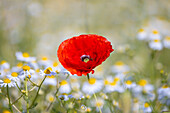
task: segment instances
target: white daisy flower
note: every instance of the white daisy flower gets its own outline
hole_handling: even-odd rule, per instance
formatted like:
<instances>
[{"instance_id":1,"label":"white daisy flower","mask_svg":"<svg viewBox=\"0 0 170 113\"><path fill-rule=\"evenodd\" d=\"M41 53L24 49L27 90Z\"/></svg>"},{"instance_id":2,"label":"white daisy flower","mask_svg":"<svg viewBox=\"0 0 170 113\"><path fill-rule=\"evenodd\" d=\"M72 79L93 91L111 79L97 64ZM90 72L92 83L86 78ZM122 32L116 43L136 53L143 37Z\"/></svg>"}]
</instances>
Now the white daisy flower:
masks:
<instances>
[{"instance_id":1,"label":"white daisy flower","mask_svg":"<svg viewBox=\"0 0 170 113\"><path fill-rule=\"evenodd\" d=\"M165 37L165 39L163 41L163 43L164 47L170 49L170 36L169 36Z\"/></svg>"},{"instance_id":2,"label":"white daisy flower","mask_svg":"<svg viewBox=\"0 0 170 113\"><path fill-rule=\"evenodd\" d=\"M2 61L1 61L0 65L2 70L9 69L10 68L10 64L4 60Z\"/></svg>"},{"instance_id":3,"label":"white daisy flower","mask_svg":"<svg viewBox=\"0 0 170 113\"><path fill-rule=\"evenodd\" d=\"M25 53L20 52L16 52L16 56L17 60L28 62L31 62L36 60L36 58L34 57L30 57L30 55L28 53L24 52Z\"/></svg>"},{"instance_id":4,"label":"white daisy flower","mask_svg":"<svg viewBox=\"0 0 170 113\"><path fill-rule=\"evenodd\" d=\"M81 99L85 98L82 92L78 91L80 92L73 92L72 95L75 99Z\"/></svg>"},{"instance_id":5,"label":"white daisy flower","mask_svg":"<svg viewBox=\"0 0 170 113\"><path fill-rule=\"evenodd\" d=\"M128 89L131 89L135 87L136 85L137 84L131 81L132 80L127 80L124 85L126 85L124 86Z\"/></svg>"},{"instance_id":6,"label":"white daisy flower","mask_svg":"<svg viewBox=\"0 0 170 113\"><path fill-rule=\"evenodd\" d=\"M155 39L150 42L149 43L149 47L154 50L159 50L159 51L163 49L163 46L160 40L159 39Z\"/></svg>"},{"instance_id":7,"label":"white daisy flower","mask_svg":"<svg viewBox=\"0 0 170 113\"><path fill-rule=\"evenodd\" d=\"M68 94L69 93L71 92L71 88L69 84L66 80L62 80L60 83L60 85L59 92L63 94L64 93Z\"/></svg>"},{"instance_id":8,"label":"white daisy flower","mask_svg":"<svg viewBox=\"0 0 170 113\"><path fill-rule=\"evenodd\" d=\"M69 100L69 98L67 94L61 94L63 95L59 95L58 98L62 100L67 101Z\"/></svg>"},{"instance_id":9,"label":"white daisy flower","mask_svg":"<svg viewBox=\"0 0 170 113\"><path fill-rule=\"evenodd\" d=\"M48 75L44 82L45 85L51 85L56 86L57 85L57 81L55 76L53 75L49 76Z\"/></svg>"},{"instance_id":10,"label":"white daisy flower","mask_svg":"<svg viewBox=\"0 0 170 113\"><path fill-rule=\"evenodd\" d=\"M161 40L162 38L162 37L158 31L157 30L153 30L151 34L150 32L149 39L152 40L158 39Z\"/></svg>"},{"instance_id":11,"label":"white daisy flower","mask_svg":"<svg viewBox=\"0 0 170 113\"><path fill-rule=\"evenodd\" d=\"M144 113L148 113L152 112L152 110L149 104L150 103L145 102L143 106L143 111Z\"/></svg>"},{"instance_id":12,"label":"white daisy flower","mask_svg":"<svg viewBox=\"0 0 170 113\"><path fill-rule=\"evenodd\" d=\"M170 87L167 86L169 85L164 85L160 88L159 88L157 92L158 92L158 99L161 103L166 104L169 106L170 104Z\"/></svg>"},{"instance_id":13,"label":"white daisy flower","mask_svg":"<svg viewBox=\"0 0 170 113\"><path fill-rule=\"evenodd\" d=\"M137 36L138 40L146 40L147 38L147 33L144 29L140 29L138 32Z\"/></svg>"},{"instance_id":14,"label":"white daisy flower","mask_svg":"<svg viewBox=\"0 0 170 113\"><path fill-rule=\"evenodd\" d=\"M9 87L14 87L15 86L15 82L10 79L7 78L3 80L0 80L0 86L3 87L4 86L5 88L8 84Z\"/></svg>"},{"instance_id":15,"label":"white daisy flower","mask_svg":"<svg viewBox=\"0 0 170 113\"><path fill-rule=\"evenodd\" d=\"M112 72L116 73L120 73L127 72L130 70L128 65L124 64L122 61L118 61L114 64L115 65L111 67L112 71Z\"/></svg>"},{"instance_id":16,"label":"white daisy flower","mask_svg":"<svg viewBox=\"0 0 170 113\"><path fill-rule=\"evenodd\" d=\"M53 71L51 67L47 67L44 71L40 70L40 75L43 76L47 76L56 75L56 72Z\"/></svg>"},{"instance_id":17,"label":"white daisy flower","mask_svg":"<svg viewBox=\"0 0 170 113\"><path fill-rule=\"evenodd\" d=\"M17 72L13 72L9 75L7 75L8 78L17 82L18 81L20 80Z\"/></svg>"},{"instance_id":18,"label":"white daisy flower","mask_svg":"<svg viewBox=\"0 0 170 113\"><path fill-rule=\"evenodd\" d=\"M98 80L94 78L90 78L88 81L89 82L85 82L82 87L82 91L87 94L93 94L99 92L103 87L103 81L102 80Z\"/></svg>"}]
</instances>

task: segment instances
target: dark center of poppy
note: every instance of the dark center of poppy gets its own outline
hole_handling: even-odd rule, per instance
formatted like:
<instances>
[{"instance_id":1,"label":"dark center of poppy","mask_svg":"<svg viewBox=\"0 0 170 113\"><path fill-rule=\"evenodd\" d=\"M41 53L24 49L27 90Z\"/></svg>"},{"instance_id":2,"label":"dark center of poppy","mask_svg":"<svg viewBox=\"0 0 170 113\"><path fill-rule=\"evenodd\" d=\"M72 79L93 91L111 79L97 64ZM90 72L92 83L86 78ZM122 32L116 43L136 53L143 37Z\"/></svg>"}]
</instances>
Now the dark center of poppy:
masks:
<instances>
[{"instance_id":1,"label":"dark center of poppy","mask_svg":"<svg viewBox=\"0 0 170 113\"><path fill-rule=\"evenodd\" d=\"M90 56L88 55L82 55L81 58L82 61L86 63L89 61L90 61Z\"/></svg>"}]
</instances>

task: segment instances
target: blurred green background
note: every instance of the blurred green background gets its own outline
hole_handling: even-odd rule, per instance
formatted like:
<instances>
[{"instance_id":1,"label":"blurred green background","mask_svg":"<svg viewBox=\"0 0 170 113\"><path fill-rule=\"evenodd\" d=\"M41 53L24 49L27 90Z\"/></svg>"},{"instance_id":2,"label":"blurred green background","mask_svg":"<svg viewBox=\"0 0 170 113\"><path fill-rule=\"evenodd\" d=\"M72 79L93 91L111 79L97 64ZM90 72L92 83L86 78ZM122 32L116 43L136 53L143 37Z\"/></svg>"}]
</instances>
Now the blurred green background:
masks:
<instances>
[{"instance_id":1,"label":"blurred green background","mask_svg":"<svg viewBox=\"0 0 170 113\"><path fill-rule=\"evenodd\" d=\"M128 43L128 41L136 39L136 34L139 28L151 22L153 26L157 26L157 21L163 21L164 27L164 31L169 30L170 10L170 0L1 0L0 5L0 60L6 60L11 63L15 63L15 52L18 51L27 52L32 55L39 56L45 56L56 57L56 50L60 43L67 38L84 33L93 33L105 36L114 44L114 46L124 43Z\"/></svg>"}]
</instances>

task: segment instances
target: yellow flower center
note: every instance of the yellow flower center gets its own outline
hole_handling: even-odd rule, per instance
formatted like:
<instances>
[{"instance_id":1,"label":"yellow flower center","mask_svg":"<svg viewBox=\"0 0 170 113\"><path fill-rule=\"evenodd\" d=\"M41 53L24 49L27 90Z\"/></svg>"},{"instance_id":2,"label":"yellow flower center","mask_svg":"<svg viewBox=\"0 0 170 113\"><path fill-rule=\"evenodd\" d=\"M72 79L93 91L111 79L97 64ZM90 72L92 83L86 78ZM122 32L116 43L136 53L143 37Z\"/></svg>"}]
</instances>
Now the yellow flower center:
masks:
<instances>
[{"instance_id":1,"label":"yellow flower center","mask_svg":"<svg viewBox=\"0 0 170 113\"><path fill-rule=\"evenodd\" d=\"M6 63L5 59L4 61L3 59L1 62L1 65Z\"/></svg>"},{"instance_id":2,"label":"yellow flower center","mask_svg":"<svg viewBox=\"0 0 170 113\"><path fill-rule=\"evenodd\" d=\"M115 63L115 65L120 66L124 65L125 64L121 61L119 61Z\"/></svg>"},{"instance_id":3,"label":"yellow flower center","mask_svg":"<svg viewBox=\"0 0 170 113\"><path fill-rule=\"evenodd\" d=\"M30 55L26 52L24 52L23 55L23 57L28 58L29 56Z\"/></svg>"},{"instance_id":4,"label":"yellow flower center","mask_svg":"<svg viewBox=\"0 0 170 113\"><path fill-rule=\"evenodd\" d=\"M3 113L12 113L10 111L6 110L4 110Z\"/></svg>"},{"instance_id":5,"label":"yellow flower center","mask_svg":"<svg viewBox=\"0 0 170 113\"><path fill-rule=\"evenodd\" d=\"M114 81L110 83L111 86L115 86L117 83L118 82Z\"/></svg>"},{"instance_id":6,"label":"yellow flower center","mask_svg":"<svg viewBox=\"0 0 170 113\"><path fill-rule=\"evenodd\" d=\"M146 102L144 105L145 108L148 108L149 106L150 105Z\"/></svg>"},{"instance_id":7,"label":"yellow flower center","mask_svg":"<svg viewBox=\"0 0 170 113\"><path fill-rule=\"evenodd\" d=\"M21 68L23 65L21 62L17 64L18 65L16 66Z\"/></svg>"},{"instance_id":8,"label":"yellow flower center","mask_svg":"<svg viewBox=\"0 0 170 113\"><path fill-rule=\"evenodd\" d=\"M55 76L53 75L49 76L46 77L50 78L55 78Z\"/></svg>"},{"instance_id":9,"label":"yellow flower center","mask_svg":"<svg viewBox=\"0 0 170 113\"><path fill-rule=\"evenodd\" d=\"M66 85L67 83L67 81L66 80L62 80L60 83L60 85Z\"/></svg>"},{"instance_id":10,"label":"yellow flower center","mask_svg":"<svg viewBox=\"0 0 170 113\"><path fill-rule=\"evenodd\" d=\"M15 72L12 72L11 75L13 77L17 77L19 75Z\"/></svg>"},{"instance_id":11,"label":"yellow flower center","mask_svg":"<svg viewBox=\"0 0 170 113\"><path fill-rule=\"evenodd\" d=\"M52 70L52 69L53 68L49 67L45 70L44 71L45 74L50 74Z\"/></svg>"},{"instance_id":12,"label":"yellow flower center","mask_svg":"<svg viewBox=\"0 0 170 113\"><path fill-rule=\"evenodd\" d=\"M31 75L28 75L29 78L31 78Z\"/></svg>"},{"instance_id":13,"label":"yellow flower center","mask_svg":"<svg viewBox=\"0 0 170 113\"><path fill-rule=\"evenodd\" d=\"M89 108L86 109L87 112L91 112L91 109Z\"/></svg>"},{"instance_id":14,"label":"yellow flower center","mask_svg":"<svg viewBox=\"0 0 170 113\"><path fill-rule=\"evenodd\" d=\"M127 79L126 84L131 85L132 83L129 79L128 81Z\"/></svg>"},{"instance_id":15,"label":"yellow flower center","mask_svg":"<svg viewBox=\"0 0 170 113\"><path fill-rule=\"evenodd\" d=\"M166 36L168 37L165 37L165 40L170 41L170 36Z\"/></svg>"},{"instance_id":16,"label":"yellow flower center","mask_svg":"<svg viewBox=\"0 0 170 113\"><path fill-rule=\"evenodd\" d=\"M40 73L40 69L36 69L37 74L39 71Z\"/></svg>"},{"instance_id":17,"label":"yellow flower center","mask_svg":"<svg viewBox=\"0 0 170 113\"><path fill-rule=\"evenodd\" d=\"M164 72L164 70L160 70L160 73L163 74Z\"/></svg>"},{"instance_id":18,"label":"yellow flower center","mask_svg":"<svg viewBox=\"0 0 170 113\"><path fill-rule=\"evenodd\" d=\"M168 89L168 85L163 85L162 88L166 89L167 87Z\"/></svg>"},{"instance_id":19,"label":"yellow flower center","mask_svg":"<svg viewBox=\"0 0 170 113\"><path fill-rule=\"evenodd\" d=\"M144 29L139 29L138 33L139 32L144 32Z\"/></svg>"},{"instance_id":20,"label":"yellow flower center","mask_svg":"<svg viewBox=\"0 0 170 113\"><path fill-rule=\"evenodd\" d=\"M53 65L55 67L57 67L59 63L58 62L54 62Z\"/></svg>"},{"instance_id":21,"label":"yellow flower center","mask_svg":"<svg viewBox=\"0 0 170 113\"><path fill-rule=\"evenodd\" d=\"M104 104L102 102L96 102L96 106L100 107Z\"/></svg>"},{"instance_id":22,"label":"yellow flower center","mask_svg":"<svg viewBox=\"0 0 170 113\"><path fill-rule=\"evenodd\" d=\"M89 84L93 85L94 83L95 85L96 79L95 78L91 78L88 80Z\"/></svg>"},{"instance_id":23,"label":"yellow flower center","mask_svg":"<svg viewBox=\"0 0 170 113\"><path fill-rule=\"evenodd\" d=\"M145 86L147 83L147 81L142 79L142 80L139 81L139 85L141 86Z\"/></svg>"},{"instance_id":24,"label":"yellow flower center","mask_svg":"<svg viewBox=\"0 0 170 113\"><path fill-rule=\"evenodd\" d=\"M157 43L161 41L159 39L155 39L155 40L153 41Z\"/></svg>"},{"instance_id":25,"label":"yellow flower center","mask_svg":"<svg viewBox=\"0 0 170 113\"><path fill-rule=\"evenodd\" d=\"M26 65L24 67L23 65L23 70L26 71L28 70L29 72L30 68L30 67Z\"/></svg>"},{"instance_id":26,"label":"yellow flower center","mask_svg":"<svg viewBox=\"0 0 170 113\"><path fill-rule=\"evenodd\" d=\"M107 85L109 84L109 81L108 80L104 80L104 84Z\"/></svg>"},{"instance_id":27,"label":"yellow flower center","mask_svg":"<svg viewBox=\"0 0 170 113\"><path fill-rule=\"evenodd\" d=\"M54 97L52 96L50 96L49 99L50 102L53 102L54 101Z\"/></svg>"},{"instance_id":28,"label":"yellow flower center","mask_svg":"<svg viewBox=\"0 0 170 113\"><path fill-rule=\"evenodd\" d=\"M44 61L47 61L49 59L46 57L42 57L43 62Z\"/></svg>"},{"instance_id":29,"label":"yellow flower center","mask_svg":"<svg viewBox=\"0 0 170 113\"><path fill-rule=\"evenodd\" d=\"M117 77L115 77L114 80L114 82L118 82L120 79Z\"/></svg>"},{"instance_id":30,"label":"yellow flower center","mask_svg":"<svg viewBox=\"0 0 170 113\"><path fill-rule=\"evenodd\" d=\"M152 32L153 34L157 34L160 33L156 30L153 30Z\"/></svg>"},{"instance_id":31,"label":"yellow flower center","mask_svg":"<svg viewBox=\"0 0 170 113\"><path fill-rule=\"evenodd\" d=\"M11 83L11 81L11 79L10 81L7 77L5 80L4 78L4 83L8 83L6 84Z\"/></svg>"}]
</instances>

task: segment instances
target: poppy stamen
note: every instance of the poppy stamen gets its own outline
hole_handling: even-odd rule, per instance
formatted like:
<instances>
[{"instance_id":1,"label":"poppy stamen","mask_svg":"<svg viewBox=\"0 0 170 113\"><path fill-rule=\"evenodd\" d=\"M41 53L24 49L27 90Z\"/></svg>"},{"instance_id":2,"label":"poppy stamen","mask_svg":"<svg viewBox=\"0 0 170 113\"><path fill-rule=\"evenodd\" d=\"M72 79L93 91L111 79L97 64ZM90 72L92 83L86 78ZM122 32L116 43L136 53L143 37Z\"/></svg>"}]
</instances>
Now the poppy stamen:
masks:
<instances>
[{"instance_id":1,"label":"poppy stamen","mask_svg":"<svg viewBox=\"0 0 170 113\"><path fill-rule=\"evenodd\" d=\"M88 55L82 55L81 58L82 61L86 63L90 61L90 56Z\"/></svg>"}]
</instances>

